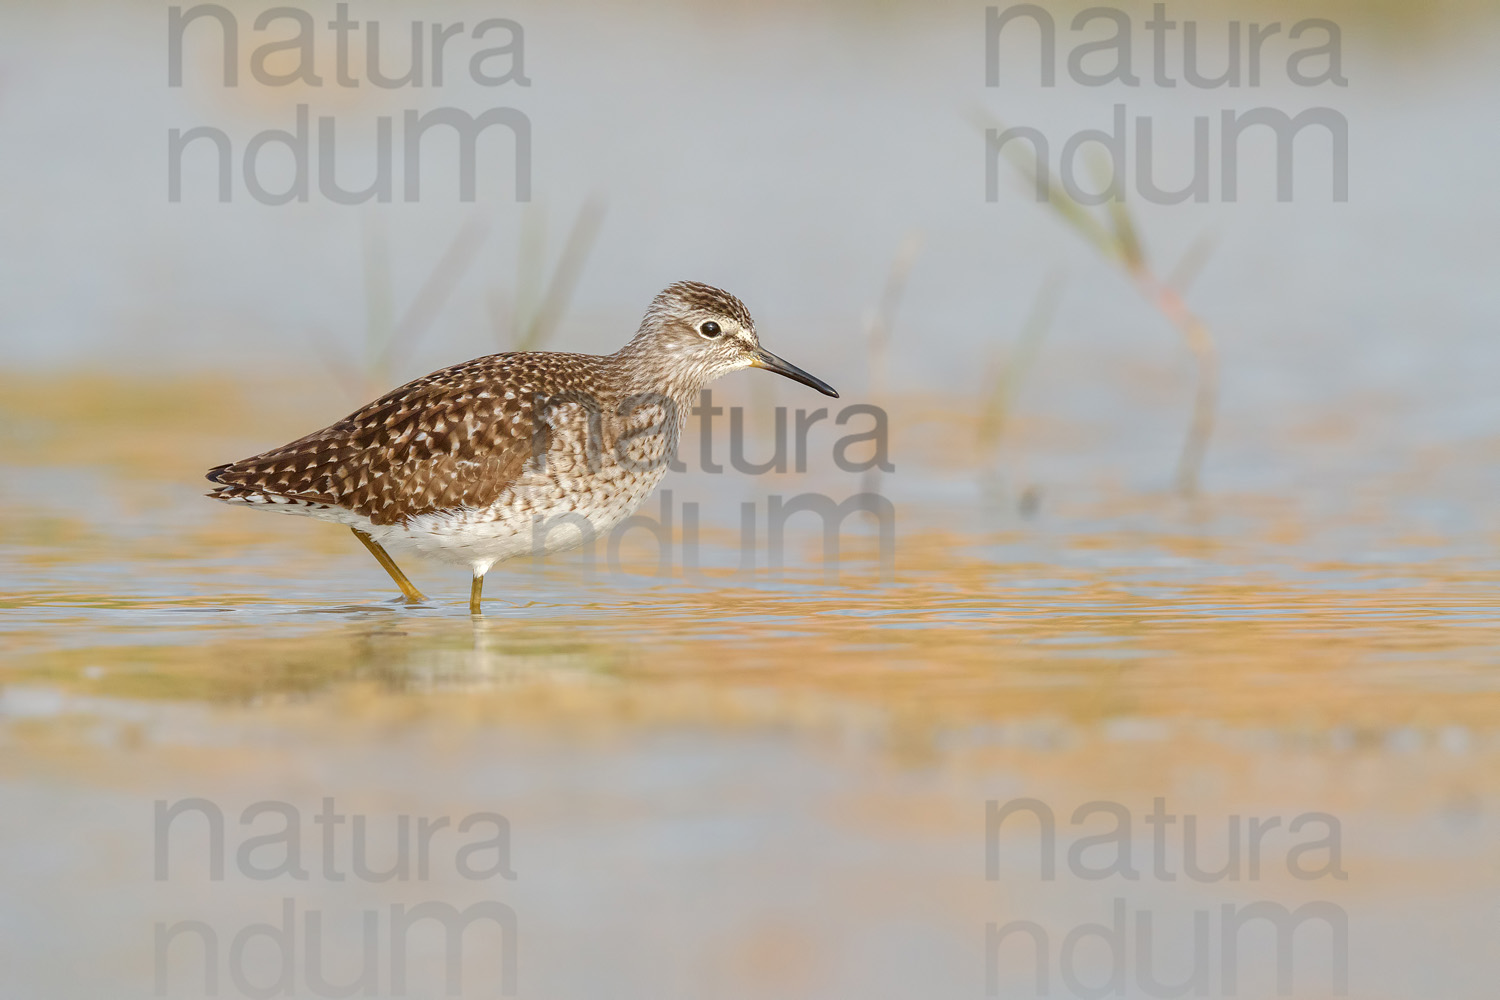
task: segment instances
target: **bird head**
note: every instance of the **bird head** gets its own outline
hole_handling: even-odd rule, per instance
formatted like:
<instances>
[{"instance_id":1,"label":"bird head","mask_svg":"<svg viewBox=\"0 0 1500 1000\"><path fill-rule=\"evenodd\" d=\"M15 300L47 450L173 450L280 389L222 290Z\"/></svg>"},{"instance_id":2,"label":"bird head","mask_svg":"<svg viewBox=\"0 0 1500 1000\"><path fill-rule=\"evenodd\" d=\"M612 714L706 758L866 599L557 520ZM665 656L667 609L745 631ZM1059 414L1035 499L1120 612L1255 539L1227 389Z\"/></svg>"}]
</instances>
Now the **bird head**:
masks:
<instances>
[{"instance_id":1,"label":"bird head","mask_svg":"<svg viewBox=\"0 0 1500 1000\"><path fill-rule=\"evenodd\" d=\"M736 296L712 286L695 282L677 282L656 295L631 346L646 352L701 387L729 372L752 367L775 372L837 399L838 394L832 387L760 346L754 323L746 307Z\"/></svg>"}]
</instances>

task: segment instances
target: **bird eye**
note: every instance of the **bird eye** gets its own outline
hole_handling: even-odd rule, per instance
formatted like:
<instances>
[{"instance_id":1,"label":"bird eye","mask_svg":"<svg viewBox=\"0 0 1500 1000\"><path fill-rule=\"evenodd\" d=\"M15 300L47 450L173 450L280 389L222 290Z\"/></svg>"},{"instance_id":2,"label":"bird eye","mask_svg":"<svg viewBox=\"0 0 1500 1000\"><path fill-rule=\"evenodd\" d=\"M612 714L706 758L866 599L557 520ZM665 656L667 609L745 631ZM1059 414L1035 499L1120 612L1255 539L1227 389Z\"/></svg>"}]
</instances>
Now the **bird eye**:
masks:
<instances>
[{"instance_id":1,"label":"bird eye","mask_svg":"<svg viewBox=\"0 0 1500 1000\"><path fill-rule=\"evenodd\" d=\"M704 337L711 338L718 337L722 331L720 325L714 321L706 321L700 325L699 330Z\"/></svg>"}]
</instances>

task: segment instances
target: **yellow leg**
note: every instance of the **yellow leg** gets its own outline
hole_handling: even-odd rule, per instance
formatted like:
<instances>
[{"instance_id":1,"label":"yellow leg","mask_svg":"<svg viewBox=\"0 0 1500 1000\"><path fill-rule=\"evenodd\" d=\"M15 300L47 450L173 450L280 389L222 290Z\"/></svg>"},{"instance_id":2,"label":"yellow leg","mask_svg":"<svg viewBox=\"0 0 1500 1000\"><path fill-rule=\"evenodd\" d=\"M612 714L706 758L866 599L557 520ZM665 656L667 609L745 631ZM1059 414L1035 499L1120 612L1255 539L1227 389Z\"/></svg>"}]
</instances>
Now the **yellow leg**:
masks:
<instances>
[{"instance_id":1,"label":"yellow leg","mask_svg":"<svg viewBox=\"0 0 1500 1000\"><path fill-rule=\"evenodd\" d=\"M351 527L353 532L388 573L400 589L408 603L425 602L426 598L409 580L394 562L387 552L366 533Z\"/></svg>"},{"instance_id":2,"label":"yellow leg","mask_svg":"<svg viewBox=\"0 0 1500 1000\"><path fill-rule=\"evenodd\" d=\"M478 615L482 614L481 605L481 597L484 577L481 575L476 575L473 579L471 588L470 609L471 615Z\"/></svg>"}]
</instances>

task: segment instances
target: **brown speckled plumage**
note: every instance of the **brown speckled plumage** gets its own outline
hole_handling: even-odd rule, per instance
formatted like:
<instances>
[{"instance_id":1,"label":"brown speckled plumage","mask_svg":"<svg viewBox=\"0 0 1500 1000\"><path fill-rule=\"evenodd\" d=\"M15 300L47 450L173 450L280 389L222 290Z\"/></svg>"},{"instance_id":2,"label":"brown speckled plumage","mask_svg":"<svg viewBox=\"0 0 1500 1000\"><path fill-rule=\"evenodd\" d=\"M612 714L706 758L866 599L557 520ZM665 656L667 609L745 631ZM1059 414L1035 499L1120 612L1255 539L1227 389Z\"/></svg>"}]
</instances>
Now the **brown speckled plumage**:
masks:
<instances>
[{"instance_id":1,"label":"brown speckled plumage","mask_svg":"<svg viewBox=\"0 0 1500 1000\"><path fill-rule=\"evenodd\" d=\"M210 470L211 498L316 517L350 525L370 544L401 547L469 565L478 578L494 563L529 549L555 552L625 519L655 487L674 452L684 417L703 386L727 372L750 366L767 367L832 394L832 390L760 348L749 312L736 297L707 285L683 281L666 289L653 300L634 339L612 356L535 352L490 355L441 370L392 391L330 426L270 451ZM554 539L549 519L572 518L578 530Z\"/></svg>"},{"instance_id":2,"label":"brown speckled plumage","mask_svg":"<svg viewBox=\"0 0 1500 1000\"><path fill-rule=\"evenodd\" d=\"M328 427L271 451L211 470L207 478L221 485L208 495L220 500L253 500L256 496L340 508L362 515L378 526L405 522L417 515L459 508L489 506L520 473L531 450L536 430L533 418L539 402L585 386L604 397L612 397L613 367L607 357L554 353L512 353L487 356L447 368L404 385Z\"/></svg>"}]
</instances>

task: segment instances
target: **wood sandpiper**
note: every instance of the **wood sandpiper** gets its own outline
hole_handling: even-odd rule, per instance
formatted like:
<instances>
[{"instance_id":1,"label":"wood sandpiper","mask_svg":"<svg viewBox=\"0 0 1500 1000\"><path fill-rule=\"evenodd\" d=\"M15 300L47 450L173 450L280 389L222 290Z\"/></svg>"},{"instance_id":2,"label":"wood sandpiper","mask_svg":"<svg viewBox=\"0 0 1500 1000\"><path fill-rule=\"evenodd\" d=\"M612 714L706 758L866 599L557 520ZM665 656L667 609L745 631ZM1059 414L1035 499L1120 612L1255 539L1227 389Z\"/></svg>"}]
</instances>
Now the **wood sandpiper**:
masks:
<instances>
[{"instance_id":1,"label":"wood sandpiper","mask_svg":"<svg viewBox=\"0 0 1500 1000\"><path fill-rule=\"evenodd\" d=\"M470 611L479 615L483 578L492 566L513 556L569 550L608 531L633 513L657 486L674 454L686 414L704 387L726 373L749 367L768 369L837 398L832 387L760 347L752 318L739 298L702 283L680 282L657 294L633 339L611 356L519 351L486 356L436 372L402 386L330 426L278 448L210 470L211 498L346 524L387 571L410 603L426 600L391 558L387 548L468 566L473 574Z\"/></svg>"}]
</instances>

